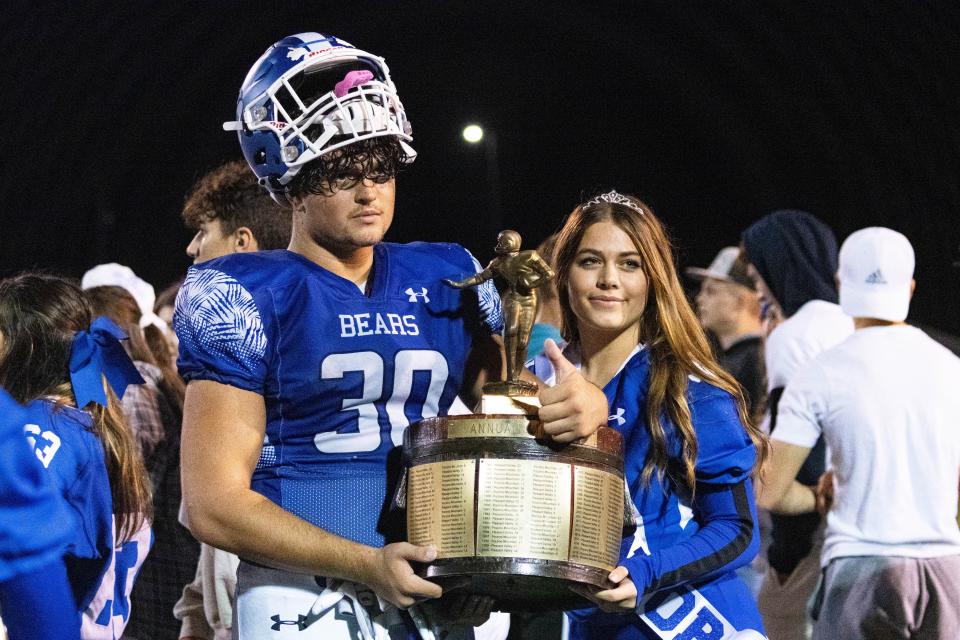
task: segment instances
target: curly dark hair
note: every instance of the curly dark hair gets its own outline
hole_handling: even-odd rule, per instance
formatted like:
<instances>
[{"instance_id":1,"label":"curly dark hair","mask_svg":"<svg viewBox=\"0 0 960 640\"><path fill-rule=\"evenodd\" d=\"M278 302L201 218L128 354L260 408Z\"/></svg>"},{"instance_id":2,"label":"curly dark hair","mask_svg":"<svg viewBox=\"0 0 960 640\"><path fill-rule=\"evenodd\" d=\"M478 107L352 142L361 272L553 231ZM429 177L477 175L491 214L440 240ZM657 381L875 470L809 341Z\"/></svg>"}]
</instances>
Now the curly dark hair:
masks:
<instances>
[{"instance_id":1,"label":"curly dark hair","mask_svg":"<svg viewBox=\"0 0 960 640\"><path fill-rule=\"evenodd\" d=\"M378 183L384 183L394 178L409 160L397 138L392 136L381 136L357 142L322 156L306 164L290 183L288 189L288 196L295 198L300 198L308 194L321 195L330 195L336 191L351 188L365 179Z\"/></svg>"},{"instance_id":2,"label":"curly dark hair","mask_svg":"<svg viewBox=\"0 0 960 640\"><path fill-rule=\"evenodd\" d=\"M248 227L256 239L260 250L287 248L291 234L291 212L274 201L266 190L258 183L255 175L244 161L236 160L226 163L209 172L198 180L185 200L182 216L187 228L196 229L203 223L219 219L224 234L232 233L241 227Z\"/></svg>"}]
</instances>

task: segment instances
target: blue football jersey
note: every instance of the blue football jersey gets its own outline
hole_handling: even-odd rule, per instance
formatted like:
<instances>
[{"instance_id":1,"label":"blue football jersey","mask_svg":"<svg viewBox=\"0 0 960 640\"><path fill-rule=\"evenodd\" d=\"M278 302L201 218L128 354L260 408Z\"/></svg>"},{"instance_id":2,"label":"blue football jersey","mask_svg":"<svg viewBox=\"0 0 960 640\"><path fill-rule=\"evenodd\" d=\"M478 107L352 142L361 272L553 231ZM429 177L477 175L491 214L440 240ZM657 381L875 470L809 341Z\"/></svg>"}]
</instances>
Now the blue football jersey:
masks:
<instances>
[{"instance_id":1,"label":"blue football jersey","mask_svg":"<svg viewBox=\"0 0 960 640\"><path fill-rule=\"evenodd\" d=\"M70 515L64 502L41 463L45 454L27 446L24 439L25 411L0 388L0 582L37 570L63 556L66 545L71 533Z\"/></svg>"},{"instance_id":2,"label":"blue football jersey","mask_svg":"<svg viewBox=\"0 0 960 640\"><path fill-rule=\"evenodd\" d=\"M684 484L680 442L671 424L665 424L670 470L662 477L655 473L647 483L641 475L651 445L645 415L650 372L648 352L640 346L604 389L610 408L609 426L618 430L624 438L625 479L635 508L636 533L623 541L619 563L627 568L641 596L636 615L611 615L594 608L570 612L571 638L707 638L719 640L746 629L762 633L762 624L751 593L732 571L750 562L759 549L759 538L750 477L757 452L739 419L735 401L729 393L691 376L686 396L699 447L695 468L697 487L692 499ZM553 370L545 356L539 356L529 365L532 371L550 384ZM674 474L680 481L670 481Z\"/></svg>"},{"instance_id":3,"label":"blue football jersey","mask_svg":"<svg viewBox=\"0 0 960 640\"><path fill-rule=\"evenodd\" d=\"M381 547L385 535L378 523L388 492L388 456L392 462L407 425L422 418L445 414L458 393L473 336L502 330L499 296L491 283L460 291L441 282L443 278L460 279L481 269L467 251L456 244L379 244L374 247L374 264L365 294L357 286L297 254L285 250L229 255L192 267L178 296L174 323L180 342L179 370L186 380L210 380L262 394L266 408L266 432L261 457L252 478L252 488L288 511L328 531L361 543Z\"/></svg>"}]
</instances>

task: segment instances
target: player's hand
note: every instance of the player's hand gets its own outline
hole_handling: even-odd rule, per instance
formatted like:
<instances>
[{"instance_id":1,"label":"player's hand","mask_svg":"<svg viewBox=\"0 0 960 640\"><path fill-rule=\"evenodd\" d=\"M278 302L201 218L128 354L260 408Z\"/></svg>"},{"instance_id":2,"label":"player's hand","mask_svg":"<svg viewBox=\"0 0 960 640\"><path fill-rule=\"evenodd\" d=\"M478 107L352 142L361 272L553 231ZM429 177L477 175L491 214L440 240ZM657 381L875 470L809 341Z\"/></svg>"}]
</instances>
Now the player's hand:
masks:
<instances>
[{"instance_id":1,"label":"player's hand","mask_svg":"<svg viewBox=\"0 0 960 640\"><path fill-rule=\"evenodd\" d=\"M441 587L416 575L410 562L426 563L433 561L437 554L435 547L422 547L403 542L387 545L376 550L375 560L364 582L380 596L389 602L401 608L409 607L419 600L439 598L443 592Z\"/></svg>"},{"instance_id":2,"label":"player's hand","mask_svg":"<svg viewBox=\"0 0 960 640\"><path fill-rule=\"evenodd\" d=\"M540 403L539 418L545 432L558 442L567 443L593 434L599 427L607 424L609 413L607 398L601 390L585 379L577 368L565 358L556 343L548 338L544 344L544 353L550 360L555 372L555 385L551 387L542 387L539 394Z\"/></svg>"},{"instance_id":3,"label":"player's hand","mask_svg":"<svg viewBox=\"0 0 960 640\"><path fill-rule=\"evenodd\" d=\"M827 514L832 507L834 499L834 485L833 480L834 476L832 468L820 476L815 493L816 510L822 517L826 517Z\"/></svg>"},{"instance_id":4,"label":"player's hand","mask_svg":"<svg viewBox=\"0 0 960 640\"><path fill-rule=\"evenodd\" d=\"M626 613L633 612L637 603L637 588L628 576L628 570L622 566L618 566L609 575L607 579L617 585L611 589L599 590L595 587L588 587L584 585L578 585L570 586L573 590L594 602L605 612L614 613Z\"/></svg>"}]
</instances>

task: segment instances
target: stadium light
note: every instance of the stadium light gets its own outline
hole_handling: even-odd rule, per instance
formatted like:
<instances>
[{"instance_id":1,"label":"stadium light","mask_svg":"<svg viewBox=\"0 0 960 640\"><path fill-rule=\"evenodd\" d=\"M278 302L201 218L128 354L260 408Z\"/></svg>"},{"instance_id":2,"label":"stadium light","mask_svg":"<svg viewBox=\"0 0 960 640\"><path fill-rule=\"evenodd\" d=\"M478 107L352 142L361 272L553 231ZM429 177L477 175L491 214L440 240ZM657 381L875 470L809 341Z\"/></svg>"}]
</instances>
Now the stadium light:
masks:
<instances>
[{"instance_id":1,"label":"stadium light","mask_svg":"<svg viewBox=\"0 0 960 640\"><path fill-rule=\"evenodd\" d=\"M463 139L470 144L476 144L483 140L484 134L483 128L476 124L470 124L465 126L462 132Z\"/></svg>"}]
</instances>

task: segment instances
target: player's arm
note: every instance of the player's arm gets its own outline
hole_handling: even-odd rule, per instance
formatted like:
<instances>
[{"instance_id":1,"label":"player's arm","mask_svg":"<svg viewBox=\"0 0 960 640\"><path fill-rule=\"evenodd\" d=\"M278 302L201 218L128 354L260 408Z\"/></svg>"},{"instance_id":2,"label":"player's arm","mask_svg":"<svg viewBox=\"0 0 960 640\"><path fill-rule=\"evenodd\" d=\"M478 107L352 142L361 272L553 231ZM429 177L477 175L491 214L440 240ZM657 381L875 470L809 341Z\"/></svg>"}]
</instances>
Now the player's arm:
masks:
<instances>
[{"instance_id":1,"label":"player's arm","mask_svg":"<svg viewBox=\"0 0 960 640\"><path fill-rule=\"evenodd\" d=\"M250 481L260 453L265 431L265 404L259 394L209 380L194 380L189 383L185 399L181 454L184 497L190 529L197 538L212 546L233 552L249 560L288 570L346 579L367 585L387 600L406 607L419 598L441 596L441 587L415 576L410 561L429 562L435 555L435 550L401 543L378 549L359 544L329 533L285 511L268 499L251 489Z\"/></svg>"}]
</instances>

